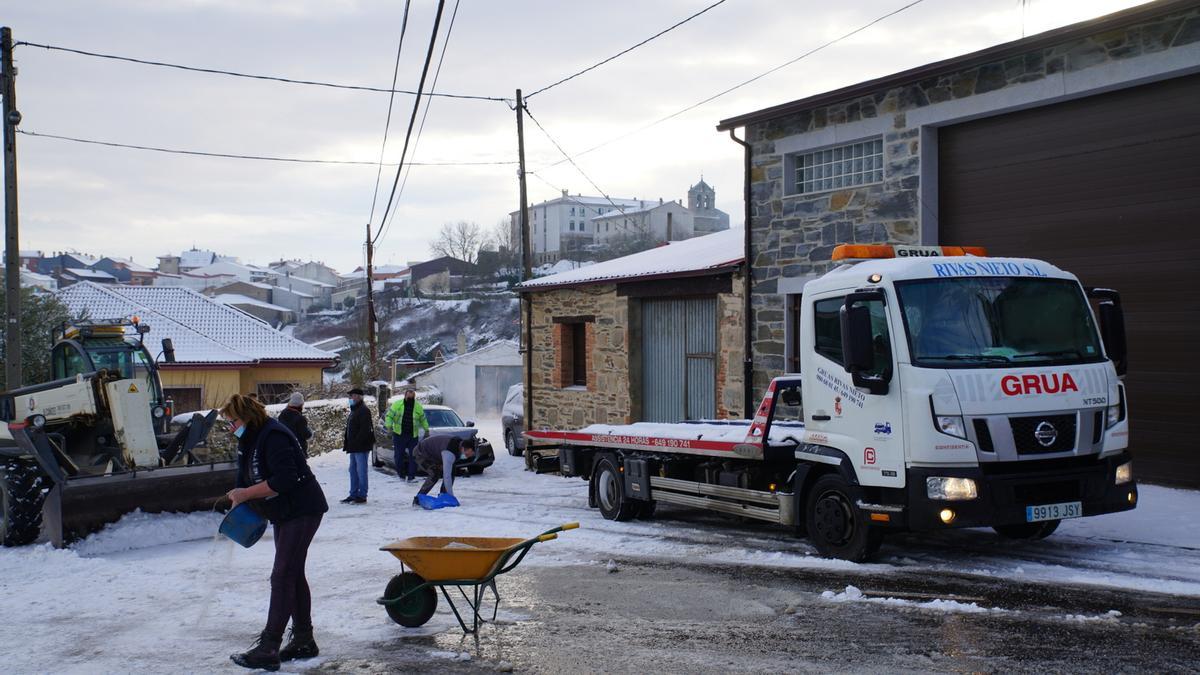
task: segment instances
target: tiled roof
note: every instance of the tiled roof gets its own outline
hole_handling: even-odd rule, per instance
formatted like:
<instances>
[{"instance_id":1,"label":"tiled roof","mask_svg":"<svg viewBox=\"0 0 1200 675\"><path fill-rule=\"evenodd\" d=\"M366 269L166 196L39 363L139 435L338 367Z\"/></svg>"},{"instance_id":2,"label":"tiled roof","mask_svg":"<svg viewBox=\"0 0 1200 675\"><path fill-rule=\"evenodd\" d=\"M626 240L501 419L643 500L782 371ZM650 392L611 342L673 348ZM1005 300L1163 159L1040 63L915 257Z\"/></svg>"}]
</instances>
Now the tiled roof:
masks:
<instances>
[{"instance_id":1,"label":"tiled roof","mask_svg":"<svg viewBox=\"0 0 1200 675\"><path fill-rule=\"evenodd\" d=\"M336 355L315 348L273 329L254 317L186 288L170 286L106 286L82 281L59 292L59 297L74 315L84 309L92 320L123 318L137 315L152 329L148 337L155 345L163 338L171 338L174 344L177 362L183 364L254 364L266 361L310 361L322 365L333 360Z\"/></svg>"},{"instance_id":2,"label":"tiled roof","mask_svg":"<svg viewBox=\"0 0 1200 675\"><path fill-rule=\"evenodd\" d=\"M743 261L743 229L736 228L716 233L676 242L638 253L527 281L518 286L519 290L536 290L593 283L627 281L644 278L659 278L679 276L694 276L710 270L724 270Z\"/></svg>"},{"instance_id":3,"label":"tiled roof","mask_svg":"<svg viewBox=\"0 0 1200 675\"><path fill-rule=\"evenodd\" d=\"M181 252L179 266L189 268L206 266L216 262L216 254L211 251L194 249Z\"/></svg>"},{"instance_id":4,"label":"tiled roof","mask_svg":"<svg viewBox=\"0 0 1200 675\"><path fill-rule=\"evenodd\" d=\"M116 280L116 277L104 271L98 270L79 268L66 268L65 272L81 279L89 279Z\"/></svg>"}]
</instances>

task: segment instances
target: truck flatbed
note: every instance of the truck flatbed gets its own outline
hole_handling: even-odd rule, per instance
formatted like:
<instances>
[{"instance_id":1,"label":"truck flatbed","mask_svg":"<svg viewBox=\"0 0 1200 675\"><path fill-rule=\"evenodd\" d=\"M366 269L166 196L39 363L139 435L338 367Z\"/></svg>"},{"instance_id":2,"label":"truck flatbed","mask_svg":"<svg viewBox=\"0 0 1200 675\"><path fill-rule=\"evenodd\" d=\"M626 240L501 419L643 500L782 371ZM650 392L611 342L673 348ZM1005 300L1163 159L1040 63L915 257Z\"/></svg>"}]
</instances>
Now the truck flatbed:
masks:
<instances>
[{"instance_id":1,"label":"truck flatbed","mask_svg":"<svg viewBox=\"0 0 1200 675\"><path fill-rule=\"evenodd\" d=\"M600 447L713 456L762 459L763 455L761 440L751 436L752 420L701 420L672 423L637 423L621 425L595 424L573 431L537 430L526 432L526 437L536 444ZM803 440L804 424L800 422L780 422L771 424L768 441L770 445L798 445Z\"/></svg>"}]
</instances>

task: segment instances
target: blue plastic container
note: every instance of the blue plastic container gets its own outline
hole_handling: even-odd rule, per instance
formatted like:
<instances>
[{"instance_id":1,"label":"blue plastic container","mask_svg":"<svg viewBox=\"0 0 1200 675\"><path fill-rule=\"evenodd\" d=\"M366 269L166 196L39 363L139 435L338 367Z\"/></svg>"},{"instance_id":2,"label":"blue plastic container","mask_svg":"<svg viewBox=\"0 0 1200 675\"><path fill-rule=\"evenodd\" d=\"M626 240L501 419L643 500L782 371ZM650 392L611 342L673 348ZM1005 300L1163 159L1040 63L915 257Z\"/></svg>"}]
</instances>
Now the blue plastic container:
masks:
<instances>
[{"instance_id":1,"label":"blue plastic container","mask_svg":"<svg viewBox=\"0 0 1200 675\"><path fill-rule=\"evenodd\" d=\"M256 511L248 503L242 503L230 511L223 520L219 528L219 532L244 547L248 548L252 546L260 539L267 529L268 521Z\"/></svg>"}]
</instances>

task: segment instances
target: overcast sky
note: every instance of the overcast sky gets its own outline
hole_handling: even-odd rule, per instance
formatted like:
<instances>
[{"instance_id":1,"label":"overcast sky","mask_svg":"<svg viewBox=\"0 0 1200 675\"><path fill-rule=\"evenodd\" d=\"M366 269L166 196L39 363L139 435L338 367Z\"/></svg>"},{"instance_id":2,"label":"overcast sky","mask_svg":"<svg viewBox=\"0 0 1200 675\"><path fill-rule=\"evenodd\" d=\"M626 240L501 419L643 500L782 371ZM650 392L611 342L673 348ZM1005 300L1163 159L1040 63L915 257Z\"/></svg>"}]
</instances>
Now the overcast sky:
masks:
<instances>
[{"instance_id":1,"label":"overcast sky","mask_svg":"<svg viewBox=\"0 0 1200 675\"><path fill-rule=\"evenodd\" d=\"M134 258L145 265L194 245L262 264L281 258L319 259L345 272L360 264L376 173L372 166L318 166L179 156L18 136L22 249L67 250ZM364 161L379 159L388 94L328 89L146 67L21 46L17 50L17 94L23 130L117 142L227 153ZM700 174L717 190L717 206L741 224L741 149L713 128L719 120L1140 4L1134 0L1032 0L1024 10L1018 0L927 0L854 36L729 95L576 159L583 171L612 197L683 199ZM402 0L79 0L6 1L0 21L13 28L15 39L209 68L381 87L390 85L403 7ZM907 4L911 0L730 0L701 17L602 67L529 100L529 109L571 154L667 116ZM710 4L712 0L461 0L437 91L511 98L519 86L527 93L622 50ZM415 166L377 255L380 264L426 259L432 235L447 221L470 220L490 228L519 206L515 165L462 167ZM409 159L428 162L513 161L516 157L515 115L503 102L435 99L417 151ZM563 159L536 127L525 124L532 201L594 190L569 163L543 168ZM432 23L435 0L414 0L397 87L415 90ZM413 97L397 95L386 157L397 161ZM385 167L379 209L396 170ZM439 48L454 1L448 1Z\"/></svg>"}]
</instances>

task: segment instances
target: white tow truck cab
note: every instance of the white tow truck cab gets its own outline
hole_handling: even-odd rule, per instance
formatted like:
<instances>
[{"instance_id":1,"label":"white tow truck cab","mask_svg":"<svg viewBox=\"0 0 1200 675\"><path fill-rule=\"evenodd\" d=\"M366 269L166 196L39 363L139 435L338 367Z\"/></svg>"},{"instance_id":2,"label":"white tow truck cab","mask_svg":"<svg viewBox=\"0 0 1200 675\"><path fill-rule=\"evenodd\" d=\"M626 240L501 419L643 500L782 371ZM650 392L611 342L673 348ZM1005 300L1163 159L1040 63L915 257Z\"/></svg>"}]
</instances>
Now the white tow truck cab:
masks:
<instances>
[{"instance_id":1,"label":"white tow truck cab","mask_svg":"<svg viewBox=\"0 0 1200 675\"><path fill-rule=\"evenodd\" d=\"M591 502L611 519L650 515L657 500L792 525L824 554L859 561L874 553L887 529L927 530L987 526L1010 538L1044 538L1064 519L1134 509L1138 498L1128 448L1128 409L1120 379L1125 367L1124 323L1118 293L1105 289L1084 289L1075 276L1041 260L989 257L976 248L842 245L832 255L839 266L804 286L800 323L801 373L775 378L752 421L663 424L596 425L577 431L528 431L531 444L558 445L562 473L591 480Z\"/></svg>"}]
</instances>

